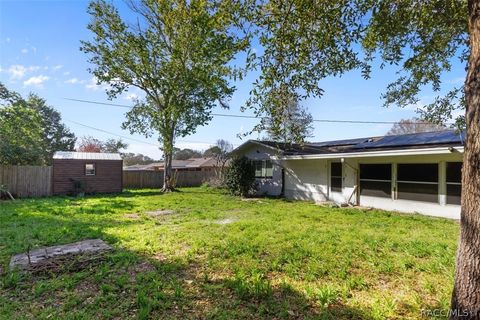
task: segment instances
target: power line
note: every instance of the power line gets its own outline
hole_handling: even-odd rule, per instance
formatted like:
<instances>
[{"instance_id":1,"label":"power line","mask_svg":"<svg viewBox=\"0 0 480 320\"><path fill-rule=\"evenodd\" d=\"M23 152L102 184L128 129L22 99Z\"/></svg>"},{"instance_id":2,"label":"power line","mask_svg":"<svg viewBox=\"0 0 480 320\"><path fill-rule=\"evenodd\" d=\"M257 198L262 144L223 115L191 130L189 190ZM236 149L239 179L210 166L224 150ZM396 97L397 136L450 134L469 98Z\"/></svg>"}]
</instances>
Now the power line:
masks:
<instances>
[{"instance_id":1,"label":"power line","mask_svg":"<svg viewBox=\"0 0 480 320\"><path fill-rule=\"evenodd\" d=\"M145 141L140 140L123 135L112 132L102 129L88 125L80 123L79 122L67 119L63 119L65 120L72 123L94 130L105 133L123 138L129 140L141 143L158 147L162 147L158 144L152 143ZM178 142L193 143L197 143L208 144L212 145L215 143L203 141L180 140L175 141Z\"/></svg>"},{"instance_id":2,"label":"power line","mask_svg":"<svg viewBox=\"0 0 480 320\"><path fill-rule=\"evenodd\" d=\"M313 119L314 122L329 123L340 123L363 124L388 124L392 125L397 124L400 122L388 121L374 121L352 120L347 120L325 119ZM132 106L128 105L109 103L94 101L78 99L68 98L63 98L66 100L80 102L84 103L104 105L132 109ZM225 114L215 113L211 113L211 115L219 117L243 118L248 119L258 119L258 117L245 115ZM423 124L427 125L432 123L426 122L409 122L409 124Z\"/></svg>"},{"instance_id":3,"label":"power line","mask_svg":"<svg viewBox=\"0 0 480 320\"><path fill-rule=\"evenodd\" d=\"M140 140L126 136L115 133L98 128L83 124L73 120L65 119L67 121L90 129L105 133L116 136L133 141L141 143L158 147L160 147L160 145L152 143L145 141Z\"/></svg>"}]
</instances>

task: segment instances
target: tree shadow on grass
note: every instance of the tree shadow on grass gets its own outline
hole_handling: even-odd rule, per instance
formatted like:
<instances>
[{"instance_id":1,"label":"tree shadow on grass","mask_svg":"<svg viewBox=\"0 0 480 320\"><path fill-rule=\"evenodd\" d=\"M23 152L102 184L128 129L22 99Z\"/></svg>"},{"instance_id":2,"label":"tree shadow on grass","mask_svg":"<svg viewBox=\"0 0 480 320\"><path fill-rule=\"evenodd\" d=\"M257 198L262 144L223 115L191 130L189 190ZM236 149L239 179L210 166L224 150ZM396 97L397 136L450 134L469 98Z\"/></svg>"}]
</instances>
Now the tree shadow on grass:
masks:
<instances>
[{"instance_id":1,"label":"tree shadow on grass","mask_svg":"<svg viewBox=\"0 0 480 320\"><path fill-rule=\"evenodd\" d=\"M261 319L370 319L371 317L363 311L336 302L327 307L320 307L289 285L273 286L236 278L215 278L212 271L197 263L168 258L161 255L148 255L116 246L113 252L107 254L105 259L80 270L46 274L38 276L18 276L14 272L3 276L0 292L5 304L5 315L12 318L17 318L21 316L65 318L80 317L90 319L96 318L147 319ZM112 238L100 233L98 237L108 241Z\"/></svg>"},{"instance_id":2,"label":"tree shadow on grass","mask_svg":"<svg viewBox=\"0 0 480 320\"><path fill-rule=\"evenodd\" d=\"M142 219L130 221L104 215L98 220L94 214L88 219L75 217L75 211L65 214L49 214L49 203L24 202L22 209L27 209L30 204L35 213L23 210L19 213L6 210L0 218L0 264L6 267L11 255L40 247L70 243L86 239L97 238L103 239L115 248L105 259L76 272L66 271L39 276L23 276L9 272L0 276L0 305L4 305L2 313L6 318L45 318L49 316L56 318L125 318L156 319L165 318L212 319L257 318L302 319L367 319L372 318L364 311L347 306L337 301L326 307L321 307L302 293L287 285L273 286L269 283L240 277L222 276L222 270L211 269L197 260L186 261L156 254L147 255L143 252L125 249L118 243L122 240L106 230L143 223ZM104 202L125 209L128 205L112 196ZM72 199L56 199L61 208L72 205Z\"/></svg>"},{"instance_id":3,"label":"tree shadow on grass","mask_svg":"<svg viewBox=\"0 0 480 320\"><path fill-rule=\"evenodd\" d=\"M186 289L185 299L186 303L184 317L200 319L372 319L371 315L362 310L343 304L340 300L328 306L321 306L314 301L310 300L302 293L285 283L278 286L273 286L268 283L263 284L231 278L211 280L206 277L200 277L194 272L188 276L195 279L192 286Z\"/></svg>"}]
</instances>

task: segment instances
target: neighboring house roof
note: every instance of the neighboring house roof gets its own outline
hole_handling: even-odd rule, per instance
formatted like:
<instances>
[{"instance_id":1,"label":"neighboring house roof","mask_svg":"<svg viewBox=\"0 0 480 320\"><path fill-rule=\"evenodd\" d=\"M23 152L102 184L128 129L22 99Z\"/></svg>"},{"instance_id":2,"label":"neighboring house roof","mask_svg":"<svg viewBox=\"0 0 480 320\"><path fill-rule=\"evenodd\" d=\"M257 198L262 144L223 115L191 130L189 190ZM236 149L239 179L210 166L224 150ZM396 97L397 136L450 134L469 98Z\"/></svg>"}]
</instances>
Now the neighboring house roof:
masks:
<instances>
[{"instance_id":1,"label":"neighboring house roof","mask_svg":"<svg viewBox=\"0 0 480 320\"><path fill-rule=\"evenodd\" d=\"M465 134L456 132L455 130L448 130L444 131L419 133L398 135L362 138L308 143L302 144L290 144L267 141L250 140L243 144L232 152L236 153L250 145L255 144L276 150L280 156L325 155L343 153L357 153L375 151L381 151L407 149L425 149L439 147L463 146L465 138Z\"/></svg>"},{"instance_id":2,"label":"neighboring house roof","mask_svg":"<svg viewBox=\"0 0 480 320\"><path fill-rule=\"evenodd\" d=\"M172 160L172 169L193 168L205 168L217 166L216 165L215 159L207 157L208 158L193 158L185 160ZM153 163L146 165L136 165L128 166L124 167L124 170L132 171L133 170L163 170L164 166L164 162L156 162L158 163Z\"/></svg>"},{"instance_id":3,"label":"neighboring house roof","mask_svg":"<svg viewBox=\"0 0 480 320\"><path fill-rule=\"evenodd\" d=\"M84 160L122 160L120 154L116 153L103 153L81 152L61 151L57 151L53 156L53 159L60 159L67 160L65 159Z\"/></svg>"},{"instance_id":4,"label":"neighboring house roof","mask_svg":"<svg viewBox=\"0 0 480 320\"><path fill-rule=\"evenodd\" d=\"M190 159L194 161L192 161L185 166L187 167L212 167L216 166L216 162L214 158L210 158L210 157L208 158L198 158Z\"/></svg>"},{"instance_id":5,"label":"neighboring house roof","mask_svg":"<svg viewBox=\"0 0 480 320\"><path fill-rule=\"evenodd\" d=\"M129 166L125 166L124 165L123 170L129 171L133 171L148 170L153 171L153 168L149 167L149 165L131 165Z\"/></svg>"}]
</instances>

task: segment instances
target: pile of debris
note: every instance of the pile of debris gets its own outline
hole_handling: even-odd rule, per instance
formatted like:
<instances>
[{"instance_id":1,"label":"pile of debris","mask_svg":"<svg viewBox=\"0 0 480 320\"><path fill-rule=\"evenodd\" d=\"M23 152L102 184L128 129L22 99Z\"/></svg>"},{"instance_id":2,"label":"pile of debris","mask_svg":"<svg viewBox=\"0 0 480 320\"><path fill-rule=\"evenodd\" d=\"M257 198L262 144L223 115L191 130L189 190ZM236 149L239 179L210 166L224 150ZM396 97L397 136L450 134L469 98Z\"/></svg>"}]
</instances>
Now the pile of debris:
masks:
<instances>
[{"instance_id":1,"label":"pile of debris","mask_svg":"<svg viewBox=\"0 0 480 320\"><path fill-rule=\"evenodd\" d=\"M104 259L104 254L113 248L100 239L90 239L69 244L41 248L31 251L13 256L10 262L10 270L15 270L28 271L32 273L45 273L56 272L66 270L73 271L82 269L94 261L98 261Z\"/></svg>"}]
</instances>

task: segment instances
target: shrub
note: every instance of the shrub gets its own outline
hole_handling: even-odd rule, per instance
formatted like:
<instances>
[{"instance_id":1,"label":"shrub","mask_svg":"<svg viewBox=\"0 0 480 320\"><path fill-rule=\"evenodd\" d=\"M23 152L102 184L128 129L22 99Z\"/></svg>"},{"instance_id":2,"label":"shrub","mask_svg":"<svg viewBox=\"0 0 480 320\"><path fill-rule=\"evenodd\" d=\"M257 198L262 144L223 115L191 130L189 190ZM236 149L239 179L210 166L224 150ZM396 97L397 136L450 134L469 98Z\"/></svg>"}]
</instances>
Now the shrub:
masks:
<instances>
[{"instance_id":1,"label":"shrub","mask_svg":"<svg viewBox=\"0 0 480 320\"><path fill-rule=\"evenodd\" d=\"M251 161L245 157L237 157L233 158L226 170L225 177L225 184L230 193L234 195L241 196L247 196L251 194L255 191L256 187L255 182L255 169Z\"/></svg>"}]
</instances>

